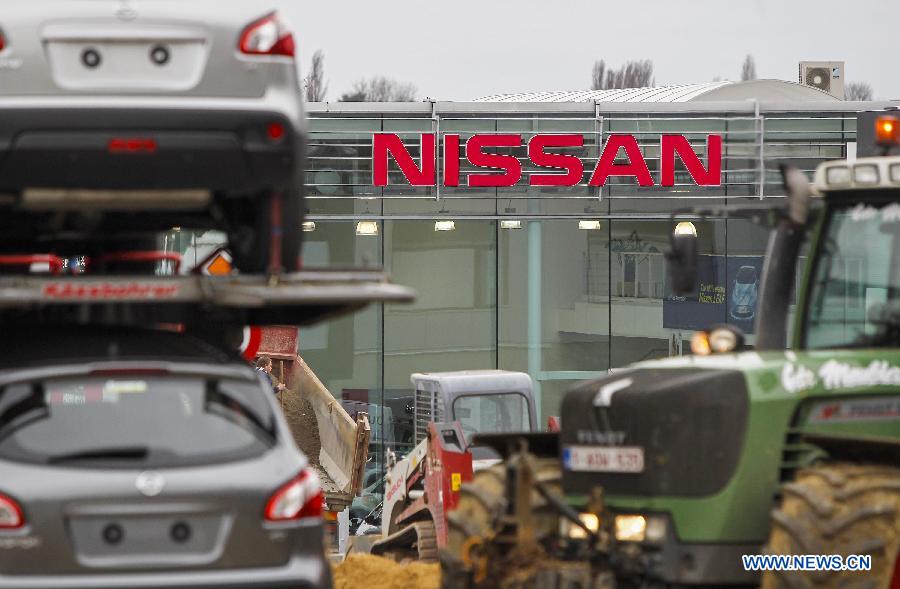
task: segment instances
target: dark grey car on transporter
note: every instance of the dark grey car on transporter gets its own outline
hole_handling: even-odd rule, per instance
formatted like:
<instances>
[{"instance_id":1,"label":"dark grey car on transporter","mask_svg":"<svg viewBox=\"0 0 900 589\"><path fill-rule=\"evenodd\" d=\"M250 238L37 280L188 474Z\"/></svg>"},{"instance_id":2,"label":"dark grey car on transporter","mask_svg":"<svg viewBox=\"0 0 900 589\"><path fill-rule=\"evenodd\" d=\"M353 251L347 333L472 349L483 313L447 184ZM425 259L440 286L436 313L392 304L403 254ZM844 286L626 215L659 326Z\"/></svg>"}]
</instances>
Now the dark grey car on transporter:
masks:
<instances>
[{"instance_id":1,"label":"dark grey car on transporter","mask_svg":"<svg viewBox=\"0 0 900 589\"><path fill-rule=\"evenodd\" d=\"M218 230L225 234L236 267L246 273L259 273L275 266L298 271L303 209L303 163L306 128L294 37L289 23L274 8L281 0L262 2L227 2L219 0L31 0L27 2L3 2L0 25L0 247L74 255L99 255L120 248L135 249L136 234L152 241L155 233L177 227Z\"/></svg>"},{"instance_id":2,"label":"dark grey car on transporter","mask_svg":"<svg viewBox=\"0 0 900 589\"><path fill-rule=\"evenodd\" d=\"M331 587L330 571L323 551L322 495L317 478L295 445L273 395L258 373L237 357L182 334L134 329L132 328L6 328L0 350L0 589L167 588Z\"/></svg>"}]
</instances>

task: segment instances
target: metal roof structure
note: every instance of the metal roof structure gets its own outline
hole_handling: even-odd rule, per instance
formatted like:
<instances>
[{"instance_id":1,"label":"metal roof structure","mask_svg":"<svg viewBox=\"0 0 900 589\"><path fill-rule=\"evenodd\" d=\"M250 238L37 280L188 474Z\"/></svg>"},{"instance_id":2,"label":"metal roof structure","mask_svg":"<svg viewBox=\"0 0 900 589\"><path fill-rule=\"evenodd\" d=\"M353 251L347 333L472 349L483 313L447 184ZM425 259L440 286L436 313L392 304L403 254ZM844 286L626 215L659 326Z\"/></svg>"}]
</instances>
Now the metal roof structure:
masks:
<instances>
[{"instance_id":1,"label":"metal roof structure","mask_svg":"<svg viewBox=\"0 0 900 589\"><path fill-rule=\"evenodd\" d=\"M440 387L447 394L453 395L462 392L498 393L532 391L532 380L526 373L495 369L441 372L415 373L410 376L411 384L418 389L424 381Z\"/></svg>"},{"instance_id":2,"label":"metal roof structure","mask_svg":"<svg viewBox=\"0 0 900 589\"><path fill-rule=\"evenodd\" d=\"M823 91L796 83L779 80L756 80L744 82L720 81L706 83L653 87L601 90L522 93L489 95L475 100L477 102L518 102L531 103L535 102L556 103L587 102L640 103L668 103L712 101L752 100L817 101L837 101L837 98Z\"/></svg>"}]
</instances>

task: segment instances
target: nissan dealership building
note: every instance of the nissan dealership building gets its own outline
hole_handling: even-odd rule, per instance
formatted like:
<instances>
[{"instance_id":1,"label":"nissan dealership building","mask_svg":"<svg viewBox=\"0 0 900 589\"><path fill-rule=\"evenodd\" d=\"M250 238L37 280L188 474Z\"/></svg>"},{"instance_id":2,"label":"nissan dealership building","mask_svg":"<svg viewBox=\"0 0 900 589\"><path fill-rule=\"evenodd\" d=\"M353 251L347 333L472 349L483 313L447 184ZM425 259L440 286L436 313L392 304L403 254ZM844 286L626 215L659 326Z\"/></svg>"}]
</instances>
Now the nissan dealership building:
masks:
<instances>
[{"instance_id":1,"label":"nissan dealership building","mask_svg":"<svg viewBox=\"0 0 900 589\"><path fill-rule=\"evenodd\" d=\"M784 197L778 165L786 162L810 173L822 161L855 156L856 113L900 104L844 102L815 89L779 80L622 90L494 96L472 102L362 103L311 103L304 266L384 266L395 282L413 287L419 295L414 305L374 306L361 313L301 331L301 354L336 397L369 402L378 440L402 441L412 372L496 368L525 371L533 377L541 422L558 411L562 394L576 382L637 361L680 354L695 328L728 321L746 330L751 344L756 295L767 233L743 219L702 219L689 211L696 206L755 203ZM697 297L672 297L663 256L677 224L698 234L701 258Z\"/></svg>"}]
</instances>

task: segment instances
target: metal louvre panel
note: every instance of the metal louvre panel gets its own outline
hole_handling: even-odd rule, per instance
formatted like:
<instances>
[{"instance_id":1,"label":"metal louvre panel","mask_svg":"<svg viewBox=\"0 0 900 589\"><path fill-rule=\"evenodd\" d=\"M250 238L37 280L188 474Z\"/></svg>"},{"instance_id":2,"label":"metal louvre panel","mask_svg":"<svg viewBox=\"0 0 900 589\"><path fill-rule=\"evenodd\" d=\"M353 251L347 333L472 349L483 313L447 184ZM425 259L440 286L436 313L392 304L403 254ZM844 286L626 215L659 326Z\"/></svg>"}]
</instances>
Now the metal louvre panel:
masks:
<instances>
[{"instance_id":1,"label":"metal louvre panel","mask_svg":"<svg viewBox=\"0 0 900 589\"><path fill-rule=\"evenodd\" d=\"M415 393L414 425L415 429L414 434L415 434L414 445L427 437L428 433L428 424L431 422L440 422L444 421L444 414L443 401L439 394L428 391L419 390L417 389Z\"/></svg>"},{"instance_id":2,"label":"metal louvre panel","mask_svg":"<svg viewBox=\"0 0 900 589\"><path fill-rule=\"evenodd\" d=\"M432 395L429 391L416 390L415 395L415 419L414 444L416 444L427 436L427 424L431 420L432 413L431 409L432 401Z\"/></svg>"},{"instance_id":3,"label":"metal louvre panel","mask_svg":"<svg viewBox=\"0 0 900 589\"><path fill-rule=\"evenodd\" d=\"M432 112L420 112L419 105L406 105L407 111L396 110L404 104L361 103L342 106L340 111L311 109L310 145L306 180L310 199L495 199L519 198L555 201L571 199L589 202L602 198L623 199L659 198L667 200L705 198L759 198L784 196L777 165L788 162L811 174L820 162L844 157L846 143L856 141L856 112L841 108L835 103L822 103L816 112L798 103L797 110L764 110L761 105L731 103L729 108L714 104L653 101L662 90L680 95L693 87L669 89L611 90L632 93L643 102L623 103L587 103L569 102L545 103L525 102L435 103ZM393 159L389 159L387 188L372 185L372 133L397 133L414 159L420 157L419 134L435 132L439 146L447 133L459 134L464 142L472 134L515 132L522 136L523 146L492 150L517 157L522 165L522 177L517 185L498 190L494 196L470 189L441 186L410 186ZM722 165L720 186L697 186L681 162L676 160L674 186L638 187L633 178L611 177L604 187L588 187L588 179L597 162L603 144L610 134L630 134L636 138L655 183L660 181L660 135L673 133L686 136L699 156L704 159L707 134L722 136ZM584 136L584 147L556 150L581 158L585 171L582 183L565 189L528 187L530 175L547 171L530 163L524 143L535 133L575 133ZM460 162L461 177L476 170L463 157ZM310 218L323 219L340 216L319 211L316 206ZM444 163L439 156L436 167L439 173ZM621 109L631 105L632 112Z\"/></svg>"}]
</instances>

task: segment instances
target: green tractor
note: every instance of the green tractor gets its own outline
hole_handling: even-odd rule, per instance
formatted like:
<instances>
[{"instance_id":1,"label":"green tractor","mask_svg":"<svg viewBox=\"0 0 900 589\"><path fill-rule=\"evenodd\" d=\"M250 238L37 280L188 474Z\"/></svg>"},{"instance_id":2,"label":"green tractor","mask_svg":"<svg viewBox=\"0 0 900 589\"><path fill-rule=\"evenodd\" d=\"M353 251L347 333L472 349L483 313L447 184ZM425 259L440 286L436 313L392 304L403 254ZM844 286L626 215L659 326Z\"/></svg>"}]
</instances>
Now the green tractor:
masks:
<instances>
[{"instance_id":1,"label":"green tractor","mask_svg":"<svg viewBox=\"0 0 900 589\"><path fill-rule=\"evenodd\" d=\"M772 228L759 291L755 349L748 349L739 330L725 324L697 334L691 345L695 355L637 364L573 388L562 401L561 433L483 437L507 457L505 462L479 474L463 488L457 512L451 512L449 549L441 556L445 589L500 587L645 588L759 586L766 588L900 588L900 156L887 155L900 143L900 119L883 117L877 119L877 140L884 150L881 156L825 163L817 170L812 188L803 172L784 170L788 197L783 208L709 210L702 214L768 218ZM673 234L669 271L675 292L696 288L696 237ZM798 293L791 342L787 345L787 326L799 255L805 245L809 257Z\"/></svg>"}]
</instances>

